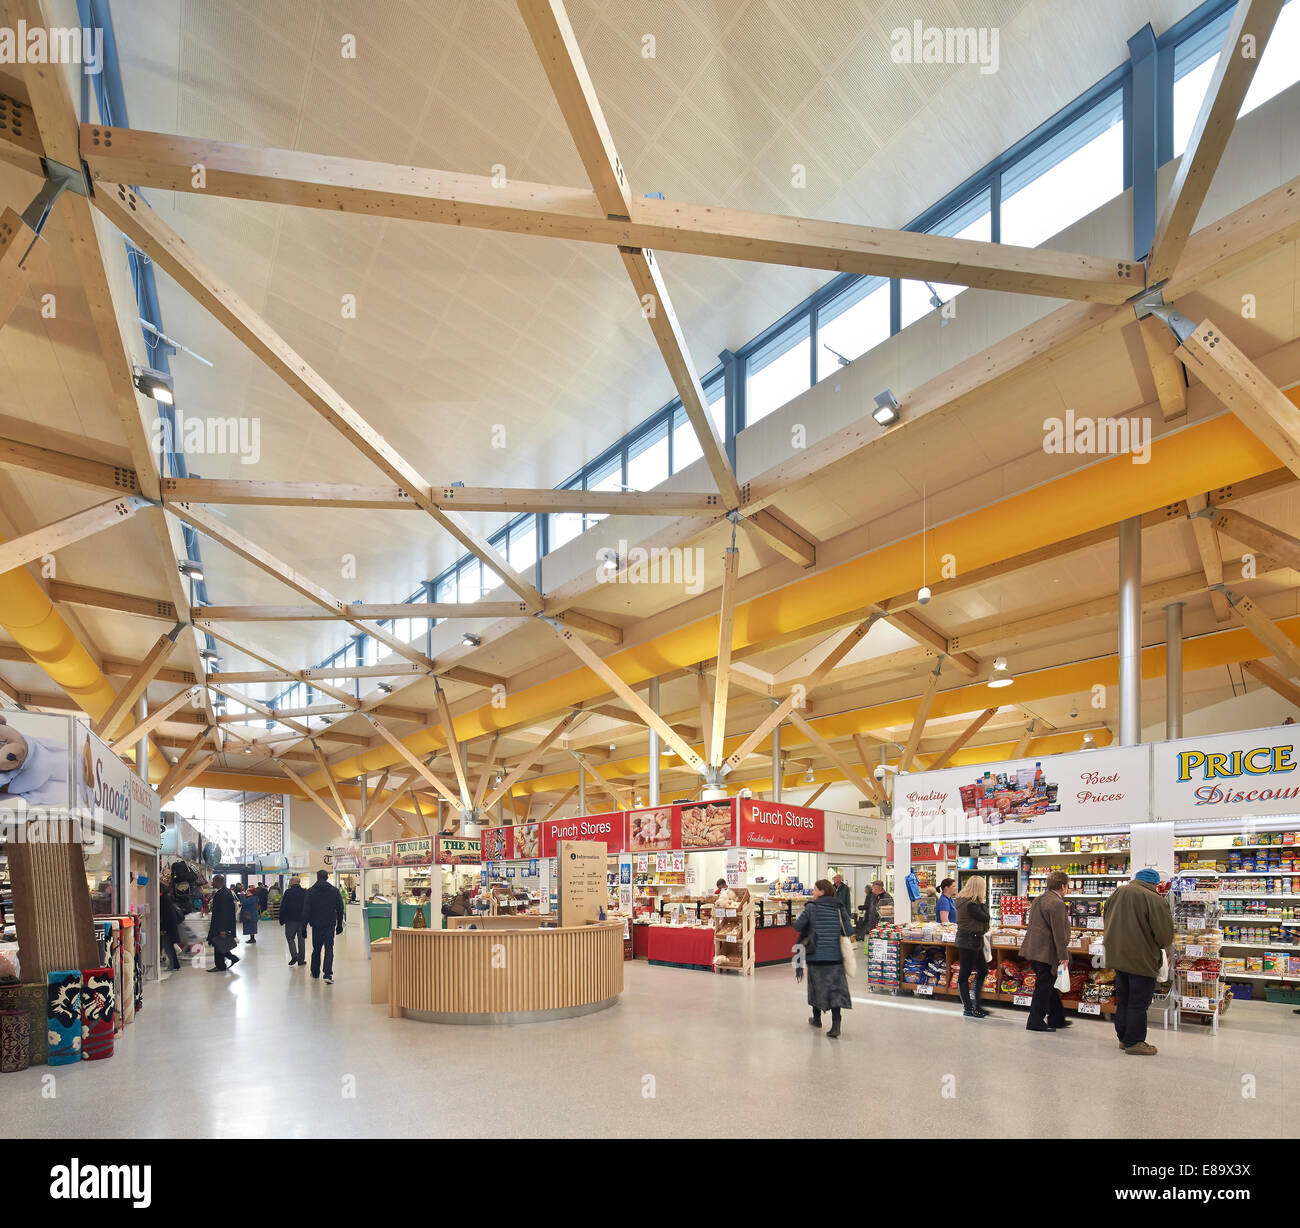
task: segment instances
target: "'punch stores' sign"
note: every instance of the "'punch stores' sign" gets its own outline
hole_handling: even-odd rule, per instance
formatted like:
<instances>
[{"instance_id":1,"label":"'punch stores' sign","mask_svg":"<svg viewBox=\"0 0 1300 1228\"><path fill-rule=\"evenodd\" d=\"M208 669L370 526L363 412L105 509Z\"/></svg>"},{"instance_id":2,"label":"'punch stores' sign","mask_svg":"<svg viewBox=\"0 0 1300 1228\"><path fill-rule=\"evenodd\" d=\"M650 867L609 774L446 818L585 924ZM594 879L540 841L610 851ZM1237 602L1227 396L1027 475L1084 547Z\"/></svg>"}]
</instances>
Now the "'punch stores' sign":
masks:
<instances>
[{"instance_id":1,"label":"'punch stores' sign","mask_svg":"<svg viewBox=\"0 0 1300 1228\"><path fill-rule=\"evenodd\" d=\"M1153 811L1159 819L1248 818L1255 816L1288 816L1300 812L1300 757L1296 750L1295 727L1274 728L1155 744Z\"/></svg>"}]
</instances>

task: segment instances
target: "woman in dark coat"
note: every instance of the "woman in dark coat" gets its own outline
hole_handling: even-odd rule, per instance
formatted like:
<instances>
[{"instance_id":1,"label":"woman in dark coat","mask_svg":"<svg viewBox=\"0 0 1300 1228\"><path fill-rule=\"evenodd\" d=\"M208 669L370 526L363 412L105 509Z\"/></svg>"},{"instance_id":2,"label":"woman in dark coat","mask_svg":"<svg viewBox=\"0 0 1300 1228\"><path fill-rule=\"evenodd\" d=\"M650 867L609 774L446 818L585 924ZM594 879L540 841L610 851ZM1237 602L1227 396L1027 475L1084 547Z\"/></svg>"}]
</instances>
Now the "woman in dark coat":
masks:
<instances>
[{"instance_id":1,"label":"woman in dark coat","mask_svg":"<svg viewBox=\"0 0 1300 1228\"><path fill-rule=\"evenodd\" d=\"M208 942L213 945L215 967L209 971L226 971L228 960L232 965L241 959L232 952L235 945L236 905L234 893L226 887L224 876L218 875L212 879L213 891L210 900L210 926L208 934Z\"/></svg>"},{"instance_id":2,"label":"woman in dark coat","mask_svg":"<svg viewBox=\"0 0 1300 1228\"><path fill-rule=\"evenodd\" d=\"M827 1033L827 1039L839 1038L841 1030L841 1009L851 1009L851 998L839 942L841 937L852 937L852 928L831 883L823 878L814 884L814 898L804 909L795 924L801 942L806 940L808 979L807 1000L812 1009L810 1025L820 1029L822 1011L831 1010L832 1026Z\"/></svg>"},{"instance_id":3,"label":"woman in dark coat","mask_svg":"<svg viewBox=\"0 0 1300 1228\"><path fill-rule=\"evenodd\" d=\"M250 888L246 890L239 907L239 916L244 934L250 944L256 944L260 906L259 896L256 890Z\"/></svg>"},{"instance_id":4,"label":"woman in dark coat","mask_svg":"<svg viewBox=\"0 0 1300 1228\"><path fill-rule=\"evenodd\" d=\"M958 990L965 1017L984 1018L989 1014L981 1007L981 995L988 969L983 947L990 921L990 915L986 900L986 881L981 875L973 875L955 898L957 917L957 930L955 942L959 952ZM973 986L969 983L972 971L976 974Z\"/></svg>"}]
</instances>

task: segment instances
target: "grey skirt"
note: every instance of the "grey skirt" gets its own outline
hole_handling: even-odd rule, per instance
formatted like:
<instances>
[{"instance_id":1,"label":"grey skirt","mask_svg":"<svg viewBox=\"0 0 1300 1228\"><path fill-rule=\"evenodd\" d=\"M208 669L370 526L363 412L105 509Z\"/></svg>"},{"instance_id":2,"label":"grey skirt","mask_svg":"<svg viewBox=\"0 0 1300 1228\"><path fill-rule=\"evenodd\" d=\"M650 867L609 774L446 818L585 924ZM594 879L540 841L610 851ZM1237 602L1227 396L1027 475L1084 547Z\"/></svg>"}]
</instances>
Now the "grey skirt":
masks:
<instances>
[{"instance_id":1,"label":"grey skirt","mask_svg":"<svg viewBox=\"0 0 1300 1228\"><path fill-rule=\"evenodd\" d=\"M851 1009L852 1005L848 983L843 963L829 964L808 964L806 969L807 991L807 1002L812 1008L822 1011L834 1008Z\"/></svg>"}]
</instances>

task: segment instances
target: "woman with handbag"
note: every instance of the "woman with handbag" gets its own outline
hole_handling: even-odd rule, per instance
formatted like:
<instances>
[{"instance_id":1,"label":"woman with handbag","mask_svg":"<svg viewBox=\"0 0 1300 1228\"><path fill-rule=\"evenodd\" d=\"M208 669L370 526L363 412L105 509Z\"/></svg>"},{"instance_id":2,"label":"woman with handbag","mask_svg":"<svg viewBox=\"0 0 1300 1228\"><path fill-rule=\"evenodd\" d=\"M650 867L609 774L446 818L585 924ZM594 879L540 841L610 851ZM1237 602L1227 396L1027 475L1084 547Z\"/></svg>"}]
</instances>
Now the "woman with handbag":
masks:
<instances>
[{"instance_id":1,"label":"woman with handbag","mask_svg":"<svg viewBox=\"0 0 1300 1228\"><path fill-rule=\"evenodd\" d=\"M989 1014L981 1007L981 996L988 969L988 958L985 951L991 916L986 902L987 884L981 875L972 875L955 898L957 918L957 930L955 942L959 952L958 990L965 1018L986 1018ZM973 971L976 978L972 987L969 981Z\"/></svg>"},{"instance_id":2,"label":"woman with handbag","mask_svg":"<svg viewBox=\"0 0 1300 1228\"><path fill-rule=\"evenodd\" d=\"M210 902L211 921L207 941L213 946L215 967L208 971L221 972L227 970L227 959L232 965L241 959L233 953L238 941L235 936L236 906L235 895L226 887L224 875L216 875L212 881L213 890Z\"/></svg>"},{"instance_id":3,"label":"woman with handbag","mask_svg":"<svg viewBox=\"0 0 1300 1228\"><path fill-rule=\"evenodd\" d=\"M845 966L846 946L848 958L853 959L852 925L830 882L820 878L815 884L813 898L797 919L795 928L801 940L806 940L808 981L807 1000L812 1010L809 1025L820 1029L822 1012L829 1009L833 1024L826 1034L828 1039L839 1038L841 1031L841 1010L852 1006Z\"/></svg>"}]
</instances>

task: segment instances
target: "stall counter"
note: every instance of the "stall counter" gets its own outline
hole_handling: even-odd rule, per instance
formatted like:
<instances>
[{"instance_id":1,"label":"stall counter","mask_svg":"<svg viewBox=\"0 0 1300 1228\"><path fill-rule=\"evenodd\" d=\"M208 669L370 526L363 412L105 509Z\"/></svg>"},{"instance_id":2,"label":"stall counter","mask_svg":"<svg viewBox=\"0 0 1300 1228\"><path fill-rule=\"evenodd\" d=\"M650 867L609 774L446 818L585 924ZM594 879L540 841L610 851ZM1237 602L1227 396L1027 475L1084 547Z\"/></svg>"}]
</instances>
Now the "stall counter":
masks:
<instances>
[{"instance_id":1,"label":"stall counter","mask_svg":"<svg viewBox=\"0 0 1300 1228\"><path fill-rule=\"evenodd\" d=\"M641 928L647 930L646 947L646 956L652 963L690 966L712 969L715 950L714 932L712 928L692 927L650 926Z\"/></svg>"},{"instance_id":2,"label":"stall counter","mask_svg":"<svg viewBox=\"0 0 1300 1228\"><path fill-rule=\"evenodd\" d=\"M757 928L754 932L754 952L755 964L761 966L789 962L797 937L797 932L793 926L770 926Z\"/></svg>"}]
</instances>

